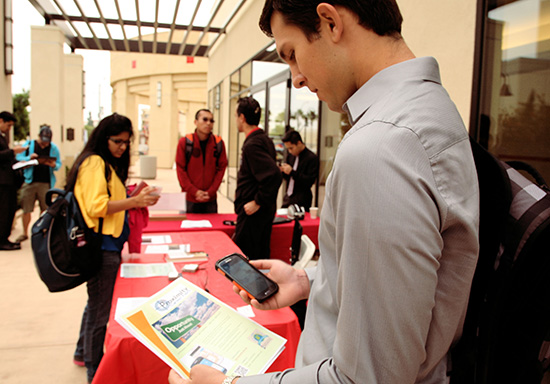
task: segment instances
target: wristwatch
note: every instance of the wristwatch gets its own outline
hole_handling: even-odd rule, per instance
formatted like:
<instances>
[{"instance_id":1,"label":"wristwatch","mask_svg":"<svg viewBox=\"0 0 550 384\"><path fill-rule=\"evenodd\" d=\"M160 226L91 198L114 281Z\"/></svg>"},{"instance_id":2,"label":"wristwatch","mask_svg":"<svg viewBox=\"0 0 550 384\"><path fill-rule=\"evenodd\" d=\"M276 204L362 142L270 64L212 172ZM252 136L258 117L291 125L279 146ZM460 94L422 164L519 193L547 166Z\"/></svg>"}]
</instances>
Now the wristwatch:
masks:
<instances>
[{"instance_id":1,"label":"wristwatch","mask_svg":"<svg viewBox=\"0 0 550 384\"><path fill-rule=\"evenodd\" d=\"M233 380L236 378L242 377L240 376L228 376L223 380L222 384L233 384Z\"/></svg>"}]
</instances>

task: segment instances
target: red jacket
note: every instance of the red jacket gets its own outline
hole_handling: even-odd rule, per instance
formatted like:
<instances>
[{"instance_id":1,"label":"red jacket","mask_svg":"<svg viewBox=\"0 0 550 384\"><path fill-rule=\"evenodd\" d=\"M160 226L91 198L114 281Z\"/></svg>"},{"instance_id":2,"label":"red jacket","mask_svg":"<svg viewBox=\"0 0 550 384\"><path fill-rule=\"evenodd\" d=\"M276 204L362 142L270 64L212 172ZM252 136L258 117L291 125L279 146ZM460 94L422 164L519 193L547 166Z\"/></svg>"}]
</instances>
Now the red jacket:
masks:
<instances>
[{"instance_id":1,"label":"red jacket","mask_svg":"<svg viewBox=\"0 0 550 384\"><path fill-rule=\"evenodd\" d=\"M178 143L176 158L177 175L182 191L186 191L186 200L197 203L195 195L198 190L202 190L208 192L211 201L216 200L216 195L223 178L228 162L224 144L220 137L211 133L206 146L206 156L203 164L203 155L199 138L196 132L192 134L193 138L193 150L189 160L189 164L186 164L186 158L185 154L186 144L186 137L182 137ZM217 141L221 141L221 151L218 159L214 155Z\"/></svg>"}]
</instances>

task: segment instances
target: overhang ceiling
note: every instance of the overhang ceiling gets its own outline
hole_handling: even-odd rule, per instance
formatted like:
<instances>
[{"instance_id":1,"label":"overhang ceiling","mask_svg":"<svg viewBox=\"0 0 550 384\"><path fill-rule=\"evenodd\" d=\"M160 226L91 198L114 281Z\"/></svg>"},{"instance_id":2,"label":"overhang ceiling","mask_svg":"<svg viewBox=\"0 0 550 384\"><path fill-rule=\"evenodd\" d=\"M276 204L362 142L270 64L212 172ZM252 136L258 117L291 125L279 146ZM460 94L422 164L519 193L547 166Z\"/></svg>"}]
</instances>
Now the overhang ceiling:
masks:
<instances>
[{"instance_id":1,"label":"overhang ceiling","mask_svg":"<svg viewBox=\"0 0 550 384\"><path fill-rule=\"evenodd\" d=\"M243 6L246 0L28 0L45 19L45 23L58 26L65 34L66 42L72 50L84 49L152 53L207 57L210 51L229 26Z\"/></svg>"}]
</instances>

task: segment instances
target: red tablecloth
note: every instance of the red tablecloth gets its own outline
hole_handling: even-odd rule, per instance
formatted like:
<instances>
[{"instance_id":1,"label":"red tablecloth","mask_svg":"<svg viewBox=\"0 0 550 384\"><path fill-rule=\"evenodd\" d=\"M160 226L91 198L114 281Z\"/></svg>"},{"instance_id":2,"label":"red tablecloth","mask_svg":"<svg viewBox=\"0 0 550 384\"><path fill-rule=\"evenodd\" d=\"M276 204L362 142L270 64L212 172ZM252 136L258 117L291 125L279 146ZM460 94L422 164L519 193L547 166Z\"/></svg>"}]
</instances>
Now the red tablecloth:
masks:
<instances>
[{"instance_id":1,"label":"red tablecloth","mask_svg":"<svg viewBox=\"0 0 550 384\"><path fill-rule=\"evenodd\" d=\"M209 220L213 228L203 228L181 229L181 220L167 221L149 221L148 226L143 229L143 233L172 232L179 232L204 231L215 230L222 231L232 236L235 230L234 225L226 225L222 223L226 220L235 221L237 216L236 214L187 214L187 220ZM271 258L276 258L284 261L289 262L290 258L290 251L294 222L278 224L273 225L272 229L271 244ZM303 228L303 234L307 235L318 248L318 240L319 218L312 219L307 212L304 219L299 221Z\"/></svg>"},{"instance_id":2,"label":"red tablecloth","mask_svg":"<svg viewBox=\"0 0 550 384\"><path fill-rule=\"evenodd\" d=\"M166 383L169 367L118 324L114 319L117 299L123 297L146 297L151 296L169 283L168 278L164 277L142 278L122 278L118 275L113 296L113 304L105 342L105 353L92 384L139 384ZM200 269L194 273L183 273L184 277L204 289L206 287L210 293L234 308L246 305L233 291L230 281L214 270L214 263L223 256L240 250L225 233L218 231L196 231L194 232L165 233L170 235L174 244L191 244L191 250L205 250L209 255L209 261L201 263ZM273 364L268 371L278 371L293 367L300 334L299 323L293 311L287 308L274 311L261 311L254 309L256 316L252 319L287 339L286 348ZM122 256L125 262L160 262L164 260L164 255L134 254ZM179 263L175 265L180 269L183 264Z\"/></svg>"}]
</instances>

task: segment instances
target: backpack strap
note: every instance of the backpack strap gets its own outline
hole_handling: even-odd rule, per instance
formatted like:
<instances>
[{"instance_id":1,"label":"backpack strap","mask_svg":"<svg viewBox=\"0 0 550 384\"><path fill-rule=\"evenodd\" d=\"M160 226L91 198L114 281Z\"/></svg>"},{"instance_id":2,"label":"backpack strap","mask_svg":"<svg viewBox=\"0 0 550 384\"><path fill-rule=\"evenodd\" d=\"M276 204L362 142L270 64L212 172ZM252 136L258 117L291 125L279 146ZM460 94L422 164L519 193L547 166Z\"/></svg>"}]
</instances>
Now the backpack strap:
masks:
<instances>
[{"instance_id":1,"label":"backpack strap","mask_svg":"<svg viewBox=\"0 0 550 384\"><path fill-rule=\"evenodd\" d=\"M503 164L509 177L512 190L513 199L510 209L510 216L507 223L506 237L504 243L504 253L498 255L495 265L495 269L499 266L500 262L504 263L503 268L509 269L518 257L529 238L533 235L534 232L543 230L542 226L550 224L550 197L547 192L540 188L524 177L517 171L507 164Z\"/></svg>"},{"instance_id":2,"label":"backpack strap","mask_svg":"<svg viewBox=\"0 0 550 384\"><path fill-rule=\"evenodd\" d=\"M185 135L186 140L185 145L185 161L186 159L185 166L185 171L187 171L187 166L189 163L192 153L194 145L193 136L195 135L192 133Z\"/></svg>"},{"instance_id":3,"label":"backpack strap","mask_svg":"<svg viewBox=\"0 0 550 384\"><path fill-rule=\"evenodd\" d=\"M222 151L223 142L222 141L221 136L220 136L213 134L213 136L215 140L215 144L214 155L216 159L216 168L219 168L219 159L221 155Z\"/></svg>"},{"instance_id":4,"label":"backpack strap","mask_svg":"<svg viewBox=\"0 0 550 384\"><path fill-rule=\"evenodd\" d=\"M185 161L186 159L185 167L185 171L187 171L187 166L191 158L194 146L194 134L190 133L185 136L186 140L185 147ZM221 136L211 134L215 141L214 156L216 159L216 167L219 168L219 158L222 152L222 146L223 144Z\"/></svg>"},{"instance_id":5,"label":"backpack strap","mask_svg":"<svg viewBox=\"0 0 550 384\"><path fill-rule=\"evenodd\" d=\"M542 175L538 171L538 170L529 164L525 162L521 161L506 161L507 165L517 170L522 170L530 174L538 185L541 188L548 192L550 191L548 184Z\"/></svg>"}]
</instances>

